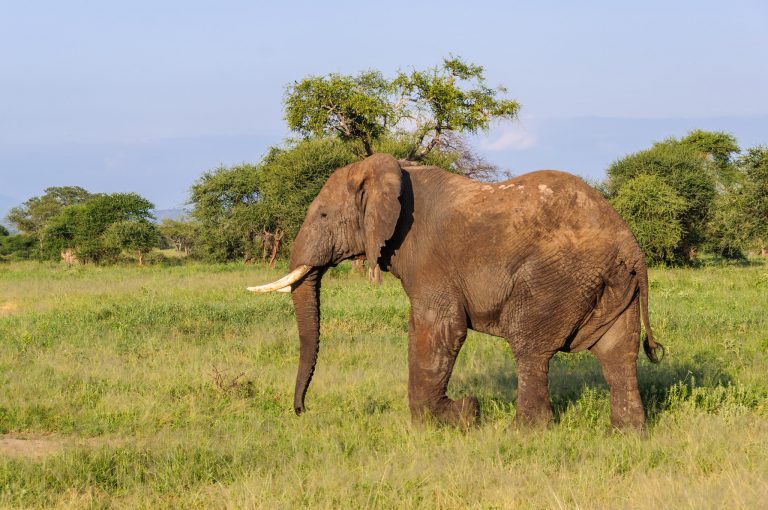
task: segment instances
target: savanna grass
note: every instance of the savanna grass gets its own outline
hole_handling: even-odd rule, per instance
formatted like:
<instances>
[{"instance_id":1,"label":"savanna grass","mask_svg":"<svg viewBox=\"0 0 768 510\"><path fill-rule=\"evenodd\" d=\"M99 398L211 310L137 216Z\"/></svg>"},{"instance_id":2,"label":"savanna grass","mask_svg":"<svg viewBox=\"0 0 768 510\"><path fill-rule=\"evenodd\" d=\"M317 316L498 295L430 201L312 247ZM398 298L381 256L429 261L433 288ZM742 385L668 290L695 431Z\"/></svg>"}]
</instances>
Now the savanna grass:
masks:
<instances>
[{"instance_id":1,"label":"savanna grass","mask_svg":"<svg viewBox=\"0 0 768 510\"><path fill-rule=\"evenodd\" d=\"M389 277L377 288L340 266L325 277L322 293L322 340L318 367L307 399L308 413L297 418L290 409L298 352L291 300L284 294L251 295L243 288L273 278L278 271L237 265L157 267L73 267L24 263L0 265L0 432L3 438L46 440L51 449L45 456L0 455L0 507L124 507L503 508L761 508L768 494L768 268L756 260L751 265L651 271L651 318L656 337L667 346L668 356L659 366L640 360L641 390L650 415L647 434L626 434L610 431L608 394L597 363L590 354L558 355L552 363L550 385L556 423L544 431L512 427L516 401L515 364L505 340L471 333L461 353L449 391L452 396L479 395L483 416L480 426L465 433L446 427L412 427L406 403L406 338L408 303L397 281Z\"/></svg>"}]
</instances>

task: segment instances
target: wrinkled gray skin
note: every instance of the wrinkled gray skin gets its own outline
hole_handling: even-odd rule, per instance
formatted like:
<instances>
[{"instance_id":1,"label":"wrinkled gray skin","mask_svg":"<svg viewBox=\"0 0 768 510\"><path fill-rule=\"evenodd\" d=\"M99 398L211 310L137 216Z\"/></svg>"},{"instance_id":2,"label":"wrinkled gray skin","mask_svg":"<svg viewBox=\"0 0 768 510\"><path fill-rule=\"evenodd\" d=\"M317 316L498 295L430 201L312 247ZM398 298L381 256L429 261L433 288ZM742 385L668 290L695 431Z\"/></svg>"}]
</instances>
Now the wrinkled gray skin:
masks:
<instances>
[{"instance_id":1,"label":"wrinkled gray skin","mask_svg":"<svg viewBox=\"0 0 768 510\"><path fill-rule=\"evenodd\" d=\"M453 402L445 394L456 358L470 329L506 338L516 358L518 373L517 420L529 424L547 423L552 415L548 393L548 363L556 351L578 352L587 348L599 359L611 393L611 419L615 427L643 427L646 418L638 390L636 364L640 340L640 316L647 331L646 355L657 361L647 313L647 275L644 257L628 227L604 198L578 178L562 172L538 171L502 183L484 184L432 167L403 167L390 155L378 154L334 172L310 207L291 253L291 270L303 264L314 268L291 288L300 338L300 359L293 406L297 414L303 412L306 392L316 365L319 343L319 292L322 275L331 266L360 254L400 279L411 304L408 339L409 405L415 422L430 414L439 421L468 427L478 416L477 399L469 397Z\"/></svg>"}]
</instances>

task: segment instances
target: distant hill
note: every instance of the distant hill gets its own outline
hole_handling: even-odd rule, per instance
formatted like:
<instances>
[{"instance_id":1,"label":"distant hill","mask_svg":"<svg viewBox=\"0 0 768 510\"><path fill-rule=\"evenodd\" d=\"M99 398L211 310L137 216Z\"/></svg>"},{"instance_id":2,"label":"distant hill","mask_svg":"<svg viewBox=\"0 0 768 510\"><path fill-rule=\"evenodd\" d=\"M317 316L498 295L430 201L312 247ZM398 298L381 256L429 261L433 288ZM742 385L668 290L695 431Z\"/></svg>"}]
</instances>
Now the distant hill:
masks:
<instances>
[{"instance_id":1,"label":"distant hill","mask_svg":"<svg viewBox=\"0 0 768 510\"><path fill-rule=\"evenodd\" d=\"M177 220L181 219L185 217L189 217L189 211L185 209L163 209L161 210L155 210L151 213L155 216L158 223L166 218L170 219Z\"/></svg>"}]
</instances>

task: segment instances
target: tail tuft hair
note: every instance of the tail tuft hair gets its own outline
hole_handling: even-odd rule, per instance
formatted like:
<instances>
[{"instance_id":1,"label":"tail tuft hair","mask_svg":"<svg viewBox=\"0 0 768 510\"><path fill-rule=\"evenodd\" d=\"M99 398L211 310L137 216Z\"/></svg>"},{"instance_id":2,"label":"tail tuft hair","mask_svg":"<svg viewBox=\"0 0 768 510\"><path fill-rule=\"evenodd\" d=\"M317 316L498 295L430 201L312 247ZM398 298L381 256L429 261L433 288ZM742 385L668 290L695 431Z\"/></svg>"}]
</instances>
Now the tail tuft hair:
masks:
<instances>
[{"instance_id":1,"label":"tail tuft hair","mask_svg":"<svg viewBox=\"0 0 768 510\"><path fill-rule=\"evenodd\" d=\"M657 364L664 358L666 351L663 345L657 342L653 341L649 341L647 334L644 331L643 336L643 348L645 353L648 358L652 363Z\"/></svg>"}]
</instances>

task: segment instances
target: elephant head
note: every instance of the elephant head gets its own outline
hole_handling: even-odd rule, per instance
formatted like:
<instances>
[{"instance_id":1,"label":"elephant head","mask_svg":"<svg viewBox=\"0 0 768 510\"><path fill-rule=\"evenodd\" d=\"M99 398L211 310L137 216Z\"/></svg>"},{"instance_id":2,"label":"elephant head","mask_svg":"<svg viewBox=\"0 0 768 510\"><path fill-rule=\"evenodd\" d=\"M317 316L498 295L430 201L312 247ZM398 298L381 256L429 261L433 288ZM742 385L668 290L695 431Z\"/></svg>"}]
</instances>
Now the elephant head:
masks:
<instances>
[{"instance_id":1,"label":"elephant head","mask_svg":"<svg viewBox=\"0 0 768 510\"><path fill-rule=\"evenodd\" d=\"M376 154L364 160L339 169L333 173L310 206L293 246L290 259L290 274L272 283L247 289L255 292L288 291L292 293L300 340L300 357L294 396L294 409L297 414L304 412L304 399L316 364L319 345L319 290L322 276L327 269L343 260L364 254L372 267L378 263L384 244L393 236L401 211L400 199L403 171L395 158L385 154Z\"/></svg>"}]
</instances>

